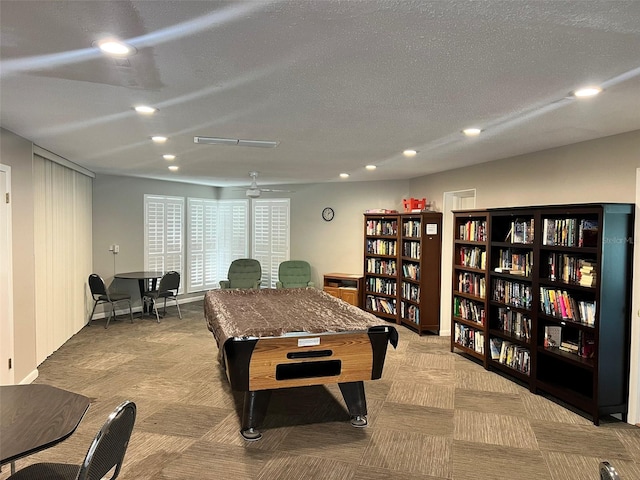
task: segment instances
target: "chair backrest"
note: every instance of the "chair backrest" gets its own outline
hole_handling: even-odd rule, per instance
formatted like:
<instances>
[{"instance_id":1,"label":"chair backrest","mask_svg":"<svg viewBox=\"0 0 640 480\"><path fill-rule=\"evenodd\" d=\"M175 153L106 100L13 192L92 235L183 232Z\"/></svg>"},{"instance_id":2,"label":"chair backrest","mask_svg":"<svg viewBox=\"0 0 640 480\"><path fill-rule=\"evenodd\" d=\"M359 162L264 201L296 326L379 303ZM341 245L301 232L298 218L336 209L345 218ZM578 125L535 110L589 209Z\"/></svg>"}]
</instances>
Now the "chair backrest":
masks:
<instances>
[{"instance_id":1,"label":"chair backrest","mask_svg":"<svg viewBox=\"0 0 640 480\"><path fill-rule=\"evenodd\" d=\"M169 271L164 274L160 281L158 289L159 293L173 292L177 293L180 285L180 274L176 271Z\"/></svg>"},{"instance_id":2,"label":"chair backrest","mask_svg":"<svg viewBox=\"0 0 640 480\"><path fill-rule=\"evenodd\" d=\"M101 479L115 467L111 479L116 478L120 471L129 442L135 421L136 415L136 404L130 401L125 401L112 412L103 426L94 439L82 464L76 480L96 480Z\"/></svg>"},{"instance_id":3,"label":"chair backrest","mask_svg":"<svg viewBox=\"0 0 640 480\"><path fill-rule=\"evenodd\" d=\"M311 269L308 262L301 260L289 260L280 263L278 275L280 283L286 288L306 287L311 280Z\"/></svg>"},{"instance_id":4,"label":"chair backrest","mask_svg":"<svg viewBox=\"0 0 640 480\"><path fill-rule=\"evenodd\" d=\"M93 297L95 298L96 296L105 295L108 297L108 291L105 284L104 280L100 276L96 274L91 274L88 279L89 286Z\"/></svg>"},{"instance_id":5,"label":"chair backrest","mask_svg":"<svg viewBox=\"0 0 640 480\"><path fill-rule=\"evenodd\" d=\"M256 282L260 281L262 275L261 266L258 260L254 259L236 259L230 265L228 273L228 279L230 283L230 288L252 288L256 286Z\"/></svg>"}]
</instances>

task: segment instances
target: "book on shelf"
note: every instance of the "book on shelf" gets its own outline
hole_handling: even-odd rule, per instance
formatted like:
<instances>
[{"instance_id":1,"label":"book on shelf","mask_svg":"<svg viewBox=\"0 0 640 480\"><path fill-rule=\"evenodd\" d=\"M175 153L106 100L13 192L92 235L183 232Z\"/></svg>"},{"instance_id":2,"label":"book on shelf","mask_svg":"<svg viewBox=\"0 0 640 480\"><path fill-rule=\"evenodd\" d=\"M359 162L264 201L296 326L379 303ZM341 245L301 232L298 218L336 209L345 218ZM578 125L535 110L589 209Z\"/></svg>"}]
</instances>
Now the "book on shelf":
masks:
<instances>
[{"instance_id":1,"label":"book on shelf","mask_svg":"<svg viewBox=\"0 0 640 480\"><path fill-rule=\"evenodd\" d=\"M557 347L561 345L562 327L560 326L555 326L547 325L544 329L544 347L547 348Z\"/></svg>"},{"instance_id":2,"label":"book on shelf","mask_svg":"<svg viewBox=\"0 0 640 480\"><path fill-rule=\"evenodd\" d=\"M578 243L578 247L593 247L597 246L598 238L598 231L599 229L597 220L582 219L579 226Z\"/></svg>"},{"instance_id":3,"label":"book on shelf","mask_svg":"<svg viewBox=\"0 0 640 480\"><path fill-rule=\"evenodd\" d=\"M568 341L562 341L559 346L559 350L578 355L580 347L577 343L570 341L566 340Z\"/></svg>"},{"instance_id":4,"label":"book on shelf","mask_svg":"<svg viewBox=\"0 0 640 480\"><path fill-rule=\"evenodd\" d=\"M490 347L491 359L493 360L497 360L500 358L500 354L503 341L502 339L496 337L492 337L490 340Z\"/></svg>"}]
</instances>

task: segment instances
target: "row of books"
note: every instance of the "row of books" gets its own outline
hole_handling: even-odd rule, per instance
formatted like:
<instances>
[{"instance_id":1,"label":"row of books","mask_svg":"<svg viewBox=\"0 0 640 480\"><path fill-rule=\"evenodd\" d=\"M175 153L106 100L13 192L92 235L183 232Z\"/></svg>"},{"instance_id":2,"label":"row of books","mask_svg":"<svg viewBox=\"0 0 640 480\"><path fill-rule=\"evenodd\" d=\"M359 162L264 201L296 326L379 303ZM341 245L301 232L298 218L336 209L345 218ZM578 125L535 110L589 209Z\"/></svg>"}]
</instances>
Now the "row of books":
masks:
<instances>
[{"instance_id":1,"label":"row of books","mask_svg":"<svg viewBox=\"0 0 640 480\"><path fill-rule=\"evenodd\" d=\"M459 251L460 265L463 266L472 268L485 269L486 267L486 259L487 257L485 248L462 246Z\"/></svg>"},{"instance_id":2,"label":"row of books","mask_svg":"<svg viewBox=\"0 0 640 480\"><path fill-rule=\"evenodd\" d=\"M486 220L471 220L459 225L459 239L467 241L481 241L483 242L487 240L487 235Z\"/></svg>"},{"instance_id":3,"label":"row of books","mask_svg":"<svg viewBox=\"0 0 640 480\"><path fill-rule=\"evenodd\" d=\"M484 333L481 331L456 322L454 325L454 342L481 354L484 354Z\"/></svg>"},{"instance_id":4,"label":"row of books","mask_svg":"<svg viewBox=\"0 0 640 480\"><path fill-rule=\"evenodd\" d=\"M420 322L420 312L419 308L415 305L406 303L407 302L401 302L401 317L408 320L418 323Z\"/></svg>"},{"instance_id":5,"label":"row of books","mask_svg":"<svg viewBox=\"0 0 640 480\"><path fill-rule=\"evenodd\" d=\"M485 322L485 314L484 305L465 298L454 296L453 307L453 314L458 317L483 325Z\"/></svg>"},{"instance_id":6,"label":"row of books","mask_svg":"<svg viewBox=\"0 0 640 480\"><path fill-rule=\"evenodd\" d=\"M545 287L540 287L540 305L543 313L550 316L567 320L571 320L575 322L593 326L595 323L596 301L577 300L565 290L558 290Z\"/></svg>"},{"instance_id":7,"label":"row of books","mask_svg":"<svg viewBox=\"0 0 640 480\"><path fill-rule=\"evenodd\" d=\"M394 240L372 239L367 239L367 253L371 254L388 255L392 256L397 254L397 242Z\"/></svg>"},{"instance_id":8,"label":"row of books","mask_svg":"<svg viewBox=\"0 0 640 480\"><path fill-rule=\"evenodd\" d=\"M403 263L402 268L402 272L404 277L409 278L413 280L420 280L420 265L416 263Z\"/></svg>"},{"instance_id":9,"label":"row of books","mask_svg":"<svg viewBox=\"0 0 640 480\"><path fill-rule=\"evenodd\" d=\"M366 280L366 284L367 290L372 292L379 293L383 293L389 295L395 295L396 293L397 284L395 280L391 279L372 277L368 277Z\"/></svg>"},{"instance_id":10,"label":"row of books","mask_svg":"<svg viewBox=\"0 0 640 480\"><path fill-rule=\"evenodd\" d=\"M508 273L529 276L532 274L533 260L533 252L516 252L511 249L499 249L497 257L497 268L494 270L504 273Z\"/></svg>"},{"instance_id":11,"label":"row of books","mask_svg":"<svg viewBox=\"0 0 640 480\"><path fill-rule=\"evenodd\" d=\"M561 326L550 326L545 326L544 335L544 347L550 349L556 348L559 350L577 355L583 358L593 358L595 355L595 336L592 332L588 332L580 330L571 329L571 333L564 334L565 329Z\"/></svg>"},{"instance_id":12,"label":"row of books","mask_svg":"<svg viewBox=\"0 0 640 480\"><path fill-rule=\"evenodd\" d=\"M406 237L421 237L421 220L410 220L402 223L402 227L403 231L403 235Z\"/></svg>"},{"instance_id":13,"label":"row of books","mask_svg":"<svg viewBox=\"0 0 640 480\"><path fill-rule=\"evenodd\" d=\"M372 311L384 313L392 315L396 315L396 303L394 299L389 299L377 297L371 295L367 295L365 300L365 304L366 308Z\"/></svg>"},{"instance_id":14,"label":"row of books","mask_svg":"<svg viewBox=\"0 0 640 480\"><path fill-rule=\"evenodd\" d=\"M532 299L531 285L509 280L496 278L492 283L492 300L496 301L516 307L526 309L531 309Z\"/></svg>"},{"instance_id":15,"label":"row of books","mask_svg":"<svg viewBox=\"0 0 640 480\"><path fill-rule=\"evenodd\" d=\"M534 218L529 219L517 219L511 222L511 227L504 240L512 243L525 244L531 244L534 240Z\"/></svg>"},{"instance_id":16,"label":"row of books","mask_svg":"<svg viewBox=\"0 0 640 480\"><path fill-rule=\"evenodd\" d=\"M402 247L402 255L406 257L410 257L416 259L420 259L420 242L410 241L404 241Z\"/></svg>"},{"instance_id":17,"label":"row of books","mask_svg":"<svg viewBox=\"0 0 640 480\"><path fill-rule=\"evenodd\" d=\"M543 221L543 236L542 241L543 245L555 246L578 247L595 247L597 243L599 229L597 220L593 219L583 219L571 218L553 219L545 218Z\"/></svg>"},{"instance_id":18,"label":"row of books","mask_svg":"<svg viewBox=\"0 0 640 480\"><path fill-rule=\"evenodd\" d=\"M498 310L496 324L497 329L505 332L514 337L527 341L531 340L531 318L527 315L517 311L515 311L505 307L499 307Z\"/></svg>"},{"instance_id":19,"label":"row of books","mask_svg":"<svg viewBox=\"0 0 640 480\"><path fill-rule=\"evenodd\" d=\"M491 359L509 367L526 375L530 375L530 351L526 348L496 337L491 337L490 341Z\"/></svg>"},{"instance_id":20,"label":"row of books","mask_svg":"<svg viewBox=\"0 0 640 480\"><path fill-rule=\"evenodd\" d=\"M486 280L484 275L467 272L460 272L458 275L458 286L457 290L458 292L470 294L484 299L486 295Z\"/></svg>"},{"instance_id":21,"label":"row of books","mask_svg":"<svg viewBox=\"0 0 640 480\"><path fill-rule=\"evenodd\" d=\"M402 282L402 297L414 301L419 301L420 297L420 289L419 285L413 284L406 282Z\"/></svg>"},{"instance_id":22,"label":"row of books","mask_svg":"<svg viewBox=\"0 0 640 480\"><path fill-rule=\"evenodd\" d=\"M367 273L371 273L380 274L390 275L394 276L397 272L397 265L396 260L383 259L377 258L368 258L366 263L367 267Z\"/></svg>"},{"instance_id":23,"label":"row of books","mask_svg":"<svg viewBox=\"0 0 640 480\"><path fill-rule=\"evenodd\" d=\"M559 281L570 284L578 284L584 286L595 286L595 271L596 265L593 260L561 253L550 252L547 259L548 269L548 278L553 281Z\"/></svg>"},{"instance_id":24,"label":"row of books","mask_svg":"<svg viewBox=\"0 0 640 480\"><path fill-rule=\"evenodd\" d=\"M397 235L397 220L375 220L371 219L366 222L366 235Z\"/></svg>"}]
</instances>

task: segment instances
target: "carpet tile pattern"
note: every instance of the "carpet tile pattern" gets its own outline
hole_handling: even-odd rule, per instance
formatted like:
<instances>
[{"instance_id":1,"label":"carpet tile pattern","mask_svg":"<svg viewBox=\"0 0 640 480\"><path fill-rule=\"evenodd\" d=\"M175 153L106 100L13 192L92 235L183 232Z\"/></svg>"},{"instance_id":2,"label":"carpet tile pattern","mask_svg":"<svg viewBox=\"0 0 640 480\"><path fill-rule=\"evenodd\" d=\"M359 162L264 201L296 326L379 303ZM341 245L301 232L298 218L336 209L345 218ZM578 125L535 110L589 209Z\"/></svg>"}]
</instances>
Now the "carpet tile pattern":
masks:
<instances>
[{"instance_id":1,"label":"carpet tile pattern","mask_svg":"<svg viewBox=\"0 0 640 480\"><path fill-rule=\"evenodd\" d=\"M623 480L640 480L640 429L607 416L597 428L585 417L506 378L449 349L449 337L420 336L400 326L398 350L389 347L382 379L365 383L369 415L368 428L352 428L339 388L333 385L274 391L262 429L263 439L247 443L239 433L243 394L232 391L218 362L215 341L206 327L201 301L182 305L182 321L171 307L159 324L149 317L131 322L124 315L104 329L104 319L80 331L41 365L36 383L48 383L89 396L93 402L75 434L59 445L17 461L17 469L37 461L81 462L93 437L114 407L127 398L138 405L138 416L120 478L149 480L229 478L235 480L262 479L383 480L485 480L503 478L518 480L598 480L598 464L605 459L615 466ZM10 468L6 464L0 473L0 480L8 478Z\"/></svg>"}]
</instances>

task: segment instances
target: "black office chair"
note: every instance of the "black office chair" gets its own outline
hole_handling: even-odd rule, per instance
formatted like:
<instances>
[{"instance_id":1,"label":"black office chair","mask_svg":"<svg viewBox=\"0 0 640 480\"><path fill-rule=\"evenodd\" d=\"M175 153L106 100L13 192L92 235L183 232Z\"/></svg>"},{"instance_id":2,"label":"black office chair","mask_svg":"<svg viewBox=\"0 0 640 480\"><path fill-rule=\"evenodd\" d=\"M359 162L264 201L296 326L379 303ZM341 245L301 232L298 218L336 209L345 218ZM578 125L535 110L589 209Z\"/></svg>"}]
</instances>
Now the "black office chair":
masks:
<instances>
[{"instance_id":1,"label":"black office chair","mask_svg":"<svg viewBox=\"0 0 640 480\"><path fill-rule=\"evenodd\" d=\"M24 468L9 476L7 480L34 480L38 479L57 480L96 480L103 479L108 473L113 472L108 478L112 480L118 477L130 439L136 416L136 404L130 401L126 401L121 404L110 414L105 423L92 442L84 460L81 465L58 463L35 463Z\"/></svg>"},{"instance_id":2,"label":"black office chair","mask_svg":"<svg viewBox=\"0 0 640 480\"><path fill-rule=\"evenodd\" d=\"M88 323L89 325L91 323L96 307L99 303L109 303L111 306L111 311L104 328L107 328L111 319L111 316L116 317L115 308L115 304L119 302L127 301L129 305L131 323L133 323L131 300L131 295L126 293L111 293L107 288L103 279L98 274L90 274L88 281L94 302L94 304Z\"/></svg>"},{"instance_id":3,"label":"black office chair","mask_svg":"<svg viewBox=\"0 0 640 480\"><path fill-rule=\"evenodd\" d=\"M613 466L609 464L609 462L604 461L600 463L600 480L620 480L617 470Z\"/></svg>"},{"instance_id":4,"label":"black office chair","mask_svg":"<svg viewBox=\"0 0 640 480\"><path fill-rule=\"evenodd\" d=\"M169 271L163 275L159 283L157 290L148 292L146 292L142 301L149 300L153 303L153 308L156 315L157 321L159 324L160 320L157 308L157 302L160 298L164 298L164 306L163 315L166 315L166 305L167 299L175 300L176 305L180 319L182 319L177 297L180 284L180 274L175 271Z\"/></svg>"}]
</instances>

